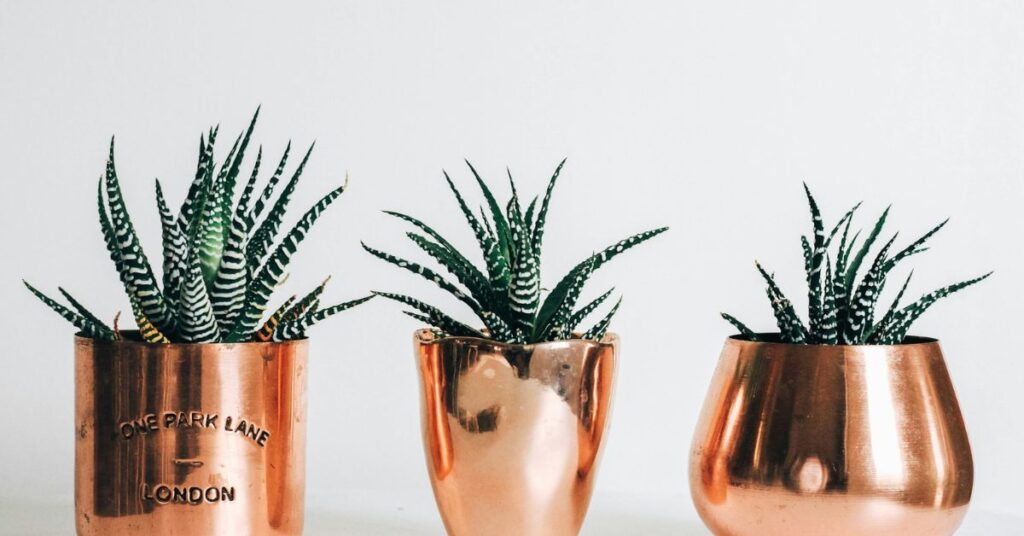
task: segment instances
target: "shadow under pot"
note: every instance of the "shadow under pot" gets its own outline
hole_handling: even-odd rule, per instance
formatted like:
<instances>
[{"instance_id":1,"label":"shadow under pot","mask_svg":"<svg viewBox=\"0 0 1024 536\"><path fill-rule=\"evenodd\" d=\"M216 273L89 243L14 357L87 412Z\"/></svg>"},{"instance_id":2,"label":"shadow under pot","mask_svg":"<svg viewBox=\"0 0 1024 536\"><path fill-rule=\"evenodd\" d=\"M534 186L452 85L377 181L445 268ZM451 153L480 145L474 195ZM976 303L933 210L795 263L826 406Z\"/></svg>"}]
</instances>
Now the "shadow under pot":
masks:
<instances>
[{"instance_id":1,"label":"shadow under pot","mask_svg":"<svg viewBox=\"0 0 1024 536\"><path fill-rule=\"evenodd\" d=\"M437 337L429 330L419 330L413 338L421 378L423 439L431 485L448 534L455 536L577 536L586 515L609 417L618 345L617 336L609 334L600 342L578 339L527 345L514 345L467 337Z\"/></svg>"},{"instance_id":2,"label":"shadow under pot","mask_svg":"<svg viewBox=\"0 0 1024 536\"><path fill-rule=\"evenodd\" d=\"M307 341L225 344L149 344L126 339L106 343L76 336L75 344L76 378L76 471L75 484L76 524L78 535L213 535L218 534L297 535L302 533L305 472L305 446Z\"/></svg>"},{"instance_id":3,"label":"shadow under pot","mask_svg":"<svg viewBox=\"0 0 1024 536\"><path fill-rule=\"evenodd\" d=\"M718 536L863 536L948 536L955 532L967 511L973 484L972 456L959 405L937 340L910 337L905 344L889 346L826 346L755 342L731 338L726 342L703 409L691 452L690 485L696 508L707 525Z\"/></svg>"}]
</instances>

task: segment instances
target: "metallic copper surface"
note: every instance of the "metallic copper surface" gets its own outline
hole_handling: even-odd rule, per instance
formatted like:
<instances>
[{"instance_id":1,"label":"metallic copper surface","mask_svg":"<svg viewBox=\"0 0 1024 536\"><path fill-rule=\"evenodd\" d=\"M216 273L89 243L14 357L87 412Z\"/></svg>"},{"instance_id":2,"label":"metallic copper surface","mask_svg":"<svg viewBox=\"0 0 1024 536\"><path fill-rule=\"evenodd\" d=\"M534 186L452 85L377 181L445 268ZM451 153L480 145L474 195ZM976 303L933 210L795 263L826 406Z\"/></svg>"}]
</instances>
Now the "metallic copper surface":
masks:
<instances>
[{"instance_id":1,"label":"metallic copper surface","mask_svg":"<svg viewBox=\"0 0 1024 536\"><path fill-rule=\"evenodd\" d=\"M559 341L526 346L502 344L473 338L455 337L436 339L430 330L420 330L414 338L422 386L423 435L429 473L437 504L448 533L453 536L577 536L587 510L610 411L618 338L609 333L601 343L582 340Z\"/></svg>"},{"instance_id":2,"label":"metallic copper surface","mask_svg":"<svg viewBox=\"0 0 1024 536\"><path fill-rule=\"evenodd\" d=\"M938 342L930 339L915 339L897 346L823 346L758 343L729 339L725 344L694 439L690 468L691 492L699 514L718 536L947 536L955 532L967 511L973 484L973 461L962 417Z\"/></svg>"},{"instance_id":3,"label":"metallic copper surface","mask_svg":"<svg viewBox=\"0 0 1024 536\"><path fill-rule=\"evenodd\" d=\"M76 524L78 535L296 535L302 532L304 491L307 340L278 343L153 345L125 340L109 343L75 337L76 374Z\"/></svg>"}]
</instances>

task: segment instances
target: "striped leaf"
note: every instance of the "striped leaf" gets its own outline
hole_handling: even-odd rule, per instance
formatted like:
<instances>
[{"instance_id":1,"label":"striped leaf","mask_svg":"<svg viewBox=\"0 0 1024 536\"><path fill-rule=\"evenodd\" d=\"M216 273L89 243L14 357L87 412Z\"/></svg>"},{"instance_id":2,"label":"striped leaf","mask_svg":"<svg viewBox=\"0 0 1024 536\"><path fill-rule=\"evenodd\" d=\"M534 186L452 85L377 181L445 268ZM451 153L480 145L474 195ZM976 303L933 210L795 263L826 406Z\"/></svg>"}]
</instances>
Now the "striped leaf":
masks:
<instances>
[{"instance_id":1,"label":"striped leaf","mask_svg":"<svg viewBox=\"0 0 1024 536\"><path fill-rule=\"evenodd\" d=\"M482 311L481 306L470 294L449 281L436 272L424 266L376 249L362 243L362 247L369 253L387 262L416 274L434 283L447 292L451 294L467 305L475 312Z\"/></svg>"},{"instance_id":2,"label":"striped leaf","mask_svg":"<svg viewBox=\"0 0 1024 536\"><path fill-rule=\"evenodd\" d=\"M50 298L25 281L23 279L23 285L46 305L75 326L85 336L93 339L105 341L110 341L114 339L114 332L105 326L97 324L82 315L71 310Z\"/></svg>"},{"instance_id":3,"label":"striped leaf","mask_svg":"<svg viewBox=\"0 0 1024 536\"><path fill-rule=\"evenodd\" d=\"M255 221L259 219L273 195L274 191L282 176L287 163L291 148L291 142L289 141L277 166L273 174L264 187L260 195L256 200L246 217L246 227L250 230L254 225Z\"/></svg>"},{"instance_id":4,"label":"striped leaf","mask_svg":"<svg viewBox=\"0 0 1024 536\"><path fill-rule=\"evenodd\" d=\"M224 191L228 194L221 198L221 211L225 219L229 217L232 213L232 201L237 179L244 156L256 124L260 111L260 107L258 106L252 118L248 127L244 133L240 144L238 150L233 159L230 159L230 165L224 178ZM226 242L231 228L225 224L223 240Z\"/></svg>"},{"instance_id":5,"label":"striped leaf","mask_svg":"<svg viewBox=\"0 0 1024 536\"><path fill-rule=\"evenodd\" d=\"M756 333L736 318L726 313L720 313L723 318L734 326L740 333L743 338L749 341L758 341L759 339Z\"/></svg>"},{"instance_id":6,"label":"striped leaf","mask_svg":"<svg viewBox=\"0 0 1024 536\"><path fill-rule=\"evenodd\" d=\"M913 275L913 271L911 271L889 308L881 320L868 329L864 339L868 341L873 340L876 333L885 326L889 325L893 318L898 312L900 303L908 287Z\"/></svg>"},{"instance_id":7,"label":"striped leaf","mask_svg":"<svg viewBox=\"0 0 1024 536\"><path fill-rule=\"evenodd\" d=\"M276 310L272 313L268 319L253 337L255 341L262 342L267 342L273 340L274 334L290 308L296 299L296 296L292 296Z\"/></svg>"},{"instance_id":8,"label":"striped leaf","mask_svg":"<svg viewBox=\"0 0 1024 536\"><path fill-rule=\"evenodd\" d=\"M606 263L620 254L668 230L668 227L662 227L634 235L620 241L589 257L577 265L557 283L542 303L537 316L533 337L535 339L550 327L550 322L559 304L563 302L578 273L583 270L592 261L594 272Z\"/></svg>"},{"instance_id":9,"label":"striped leaf","mask_svg":"<svg viewBox=\"0 0 1024 536\"><path fill-rule=\"evenodd\" d=\"M492 192L477 172L470 162L467 159L465 162L471 171L481 190L491 214L494 224L498 250L501 255L506 259L510 261L512 257L514 242L512 235L510 223L503 215L500 206L497 202ZM482 218L486 222L487 218Z\"/></svg>"},{"instance_id":10,"label":"striped leaf","mask_svg":"<svg viewBox=\"0 0 1024 536\"><path fill-rule=\"evenodd\" d=\"M884 226L891 208L891 206L886 208L874 226L867 238L861 246L856 255L848 263L844 283L847 289L851 289L855 288L854 283L858 272L871 247L877 239L881 231ZM856 235L850 245L852 251L853 242L856 242Z\"/></svg>"},{"instance_id":11,"label":"striped leaf","mask_svg":"<svg viewBox=\"0 0 1024 536\"><path fill-rule=\"evenodd\" d=\"M452 336L467 336L484 338L483 334L477 330L466 325L456 320L444 313L440 309L408 296L398 294L374 291L373 294L402 303L420 311L427 317L429 324Z\"/></svg>"},{"instance_id":12,"label":"striped leaf","mask_svg":"<svg viewBox=\"0 0 1024 536\"><path fill-rule=\"evenodd\" d=\"M198 255L193 252L188 257L187 270L182 280L179 305L180 329L178 335L183 342L190 343L208 343L221 342L220 330L214 316L212 304L204 280Z\"/></svg>"},{"instance_id":13,"label":"striped leaf","mask_svg":"<svg viewBox=\"0 0 1024 536\"><path fill-rule=\"evenodd\" d=\"M123 199L114 163L114 143L112 138L105 174L105 182L108 205L116 247L119 253L123 277L130 295L137 299L143 312L161 332L174 332L176 328L176 320L157 284L153 271L137 236Z\"/></svg>"},{"instance_id":14,"label":"striped leaf","mask_svg":"<svg viewBox=\"0 0 1024 536\"><path fill-rule=\"evenodd\" d=\"M492 308L496 297L492 295L487 277L483 274L473 265L466 260L462 255L441 243L436 243L421 235L410 232L406 235L421 249L433 258L450 273L455 276L460 283L466 287L482 309Z\"/></svg>"},{"instance_id":15,"label":"striped leaf","mask_svg":"<svg viewBox=\"0 0 1024 536\"><path fill-rule=\"evenodd\" d=\"M210 290L211 297L214 307L214 312L223 334L227 334L243 307L249 274L245 250L246 241L251 223L246 217L249 211L248 206L260 168L262 157L262 148L260 148L250 177L242 193L231 220L230 229L217 272Z\"/></svg>"},{"instance_id":16,"label":"striped leaf","mask_svg":"<svg viewBox=\"0 0 1024 536\"><path fill-rule=\"evenodd\" d=\"M351 308L363 303L375 297L372 295L322 309L312 309L298 319L288 322L282 323L274 333L274 339L280 341L292 340L305 337L307 329L319 322L333 315Z\"/></svg>"},{"instance_id":17,"label":"striped leaf","mask_svg":"<svg viewBox=\"0 0 1024 536\"><path fill-rule=\"evenodd\" d=\"M544 197L537 214L537 218L532 231L533 235L532 242L536 250L536 253L539 257L542 244L549 206L553 190L562 169L566 163L566 159L563 159L556 168L549 182L545 192Z\"/></svg>"},{"instance_id":18,"label":"striped leaf","mask_svg":"<svg viewBox=\"0 0 1024 536\"><path fill-rule=\"evenodd\" d=\"M802 323L792 304L784 295L772 276L758 263L756 263L757 268L767 284L767 294L772 305L783 342L795 344L803 344L807 342L807 330Z\"/></svg>"},{"instance_id":19,"label":"striped leaf","mask_svg":"<svg viewBox=\"0 0 1024 536\"><path fill-rule=\"evenodd\" d=\"M480 315L485 324L492 338L513 344L526 344L527 341L521 329L510 325L498 315L490 311L482 311Z\"/></svg>"},{"instance_id":20,"label":"striped leaf","mask_svg":"<svg viewBox=\"0 0 1024 536\"><path fill-rule=\"evenodd\" d=\"M302 174L314 147L315 143L310 145L302 160L265 219L252 235L246 251L248 266L254 270L263 263L264 258L272 245L280 228L282 220L293 193Z\"/></svg>"},{"instance_id":21,"label":"striped leaf","mask_svg":"<svg viewBox=\"0 0 1024 536\"><path fill-rule=\"evenodd\" d=\"M156 179L156 198L162 226L163 252L163 292L169 308L175 311L178 309L178 292L183 274L185 270L185 262L188 252L187 242L175 217L169 209L164 196L160 181Z\"/></svg>"},{"instance_id":22,"label":"striped leaf","mask_svg":"<svg viewBox=\"0 0 1024 536\"><path fill-rule=\"evenodd\" d=\"M507 256L501 249L500 242L494 239L471 211L460 193L447 173L443 174L477 240L481 247L494 295L505 295L509 286L511 273ZM502 315L507 311L500 311Z\"/></svg>"},{"instance_id":23,"label":"striped leaf","mask_svg":"<svg viewBox=\"0 0 1024 536\"><path fill-rule=\"evenodd\" d=\"M512 257L512 277L509 292L510 318L514 327L525 333L532 333L534 329L533 323L540 300L540 275L538 258L530 242L532 238L525 226L524 219L520 209L518 197L513 184L513 196L508 205L508 216L514 253Z\"/></svg>"},{"instance_id":24,"label":"striped leaf","mask_svg":"<svg viewBox=\"0 0 1024 536\"><path fill-rule=\"evenodd\" d=\"M822 274L826 240L823 220L818 205L806 183L803 184L812 217L813 231L813 245L809 246L807 239L803 237L803 244L805 252L805 267L808 286L809 321L811 342L816 342L814 334L821 332L821 325L824 319L823 309Z\"/></svg>"},{"instance_id":25,"label":"striped leaf","mask_svg":"<svg viewBox=\"0 0 1024 536\"><path fill-rule=\"evenodd\" d=\"M579 309L572 314L566 323L569 333L571 333L578 327L581 322L601 305L612 293L614 288L607 291Z\"/></svg>"},{"instance_id":26,"label":"striped leaf","mask_svg":"<svg viewBox=\"0 0 1024 536\"><path fill-rule=\"evenodd\" d=\"M911 325L926 311L939 300L952 294L986 279L991 276L992 272L982 276L938 289L922 297L915 302L902 309L893 318L890 323L877 333L877 344L899 344L905 339Z\"/></svg>"},{"instance_id":27,"label":"striped leaf","mask_svg":"<svg viewBox=\"0 0 1024 536\"><path fill-rule=\"evenodd\" d=\"M896 264L910 256L923 252L928 249L922 246L949 222L949 219L946 219L917 240L912 243L905 248L894 255L888 261L886 266L887 270L891 270Z\"/></svg>"},{"instance_id":28,"label":"striped leaf","mask_svg":"<svg viewBox=\"0 0 1024 536\"><path fill-rule=\"evenodd\" d=\"M851 297L848 323L842 339L848 344L861 344L873 317L875 308L886 280L886 263L888 252L896 238L895 234L883 247L878 253L871 267L861 283Z\"/></svg>"},{"instance_id":29,"label":"striped leaf","mask_svg":"<svg viewBox=\"0 0 1024 536\"><path fill-rule=\"evenodd\" d=\"M195 177L179 211L178 221L179 227L186 231L193 227L197 207L208 189L212 179L214 166L213 157L213 148L219 127L210 130L205 145L201 134L200 139L200 154Z\"/></svg>"},{"instance_id":30,"label":"striped leaf","mask_svg":"<svg viewBox=\"0 0 1024 536\"><path fill-rule=\"evenodd\" d=\"M600 342L604 337L612 319L618 310L622 302L622 298L620 298L605 317L604 317L581 337L584 339L588 339Z\"/></svg>"},{"instance_id":31,"label":"striped leaf","mask_svg":"<svg viewBox=\"0 0 1024 536\"><path fill-rule=\"evenodd\" d=\"M839 343L839 330L838 326L835 287L831 260L826 254L826 274L824 288L823 311L822 319L818 327L819 332L813 336L816 343L832 345Z\"/></svg>"},{"instance_id":32,"label":"striped leaf","mask_svg":"<svg viewBox=\"0 0 1024 536\"><path fill-rule=\"evenodd\" d=\"M574 281L562 302L556 309L550 320L550 325L542 340L561 340L569 338L575 325L571 323L574 308L584 285L593 273L595 263L591 261L584 269L578 272Z\"/></svg>"},{"instance_id":33,"label":"striped leaf","mask_svg":"<svg viewBox=\"0 0 1024 536\"><path fill-rule=\"evenodd\" d=\"M155 327L143 313L137 300L131 298L131 306L139 334L143 341L155 344L167 344L171 342L166 336Z\"/></svg>"},{"instance_id":34,"label":"striped leaf","mask_svg":"<svg viewBox=\"0 0 1024 536\"><path fill-rule=\"evenodd\" d=\"M254 277L247 290L245 304L234 325L226 338L229 343L247 339L258 326L273 290L280 282L295 251L312 226L322 214L344 191L344 186L331 191L306 212L283 239Z\"/></svg>"}]
</instances>

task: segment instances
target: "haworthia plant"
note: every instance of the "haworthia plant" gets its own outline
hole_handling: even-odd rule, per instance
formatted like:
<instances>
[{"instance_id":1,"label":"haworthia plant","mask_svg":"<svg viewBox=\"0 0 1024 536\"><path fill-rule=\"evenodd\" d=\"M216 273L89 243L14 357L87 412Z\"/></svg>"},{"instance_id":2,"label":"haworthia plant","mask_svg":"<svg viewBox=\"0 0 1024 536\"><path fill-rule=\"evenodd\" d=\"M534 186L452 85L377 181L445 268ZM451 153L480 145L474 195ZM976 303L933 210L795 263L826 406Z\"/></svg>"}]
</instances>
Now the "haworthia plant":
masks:
<instances>
[{"instance_id":1,"label":"haworthia plant","mask_svg":"<svg viewBox=\"0 0 1024 536\"><path fill-rule=\"evenodd\" d=\"M254 194L263 154L259 147L248 179L234 203L237 180L259 113L258 108L246 130L238 136L225 160L218 167L213 154L218 127L200 135L197 171L179 212L175 215L169 208L160 182L156 181L156 200L162 228L163 274L159 282L144 251L122 197L121 186L115 164L113 139L104 174L99 180L97 201L101 233L130 303L141 339L151 343L202 343L289 340L304 337L308 328L325 318L366 301L372 296L321 309L319 299L324 289L323 283L301 300L276 308L267 321L262 321L273 291L284 279L292 256L317 219L343 193L345 186L334 189L307 211L284 237L274 246L289 202L313 148L307 152L273 205L269 205L286 167L291 144L257 198ZM115 326L110 328L61 288L61 293L73 307L66 307L25 283L43 302L77 327L82 335L101 340L115 340L122 336Z\"/></svg>"},{"instance_id":2,"label":"haworthia plant","mask_svg":"<svg viewBox=\"0 0 1024 536\"><path fill-rule=\"evenodd\" d=\"M458 321L438 308L406 295L382 292L376 294L403 304L411 309L404 313L450 335L481 337L514 344L524 344L572 338L579 324L608 298L610 290L588 304L576 309L584 285L595 270L619 254L667 230L660 228L634 235L592 255L575 266L542 299L541 276L541 251L550 200L557 180L564 164L564 159L554 171L542 200L535 197L524 211L510 172L511 199L502 207L489 187L470 163L466 162L485 200L478 213L473 210L446 172L445 179L481 249L484 268L479 268L436 231L418 219L398 212L384 212L412 225L421 232L407 232L407 237L453 277L454 281L428 267L363 244L366 251L387 262L422 276L451 294L471 309L481 321L485 329L477 329ZM603 338L618 307L617 304L591 328L581 333L584 338L598 340Z\"/></svg>"},{"instance_id":3,"label":"haworthia plant","mask_svg":"<svg viewBox=\"0 0 1024 536\"><path fill-rule=\"evenodd\" d=\"M804 323L771 274L758 264L758 269L767 286L767 293L775 315L781 342L796 344L849 345L898 344L904 341L913 322L939 299L986 279L990 273L938 289L905 306L899 306L910 282L910 275L905 279L890 307L879 318L878 303L890 275L900 262L928 249L923 245L947 224L947 219L904 248L894 252L895 234L878 249L863 275L858 273L880 235L890 212L888 208L883 212L859 246L855 248L860 232L850 235L852 222L859 203L849 210L827 234L818 205L805 183L804 188L813 223L813 238L801 237L808 290L808 322ZM738 329L743 338L758 341L759 335L731 315L723 313L722 317ZM833 251L829 250L838 235L838 245Z\"/></svg>"}]
</instances>

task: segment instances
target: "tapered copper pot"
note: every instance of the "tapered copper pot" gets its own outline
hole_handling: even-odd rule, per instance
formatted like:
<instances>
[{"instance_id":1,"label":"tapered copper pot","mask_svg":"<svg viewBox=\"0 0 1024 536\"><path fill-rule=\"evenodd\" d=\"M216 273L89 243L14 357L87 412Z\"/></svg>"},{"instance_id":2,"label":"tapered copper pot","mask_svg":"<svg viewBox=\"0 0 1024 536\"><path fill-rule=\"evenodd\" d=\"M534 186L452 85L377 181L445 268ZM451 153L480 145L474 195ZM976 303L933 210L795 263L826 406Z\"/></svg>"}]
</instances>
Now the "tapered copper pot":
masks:
<instances>
[{"instance_id":1,"label":"tapered copper pot","mask_svg":"<svg viewBox=\"0 0 1024 536\"><path fill-rule=\"evenodd\" d=\"M75 341L76 367L76 526L79 535L296 535L302 532L304 491L307 342L155 345L132 341L100 342L78 336Z\"/></svg>"},{"instance_id":2,"label":"tapered copper pot","mask_svg":"<svg viewBox=\"0 0 1024 536\"><path fill-rule=\"evenodd\" d=\"M577 536L586 514L610 412L618 339L609 333L601 343L578 339L523 346L463 337L436 338L429 329L416 332L414 341L422 383L422 425L428 469L437 504L448 532L452 536Z\"/></svg>"},{"instance_id":3,"label":"tapered copper pot","mask_svg":"<svg viewBox=\"0 0 1024 536\"><path fill-rule=\"evenodd\" d=\"M691 454L690 479L693 501L706 524L718 536L947 536L954 533L967 511L973 484L972 456L962 416L937 340L917 338L896 346L821 346L742 341L734 338L727 340L700 419Z\"/></svg>"}]
</instances>

